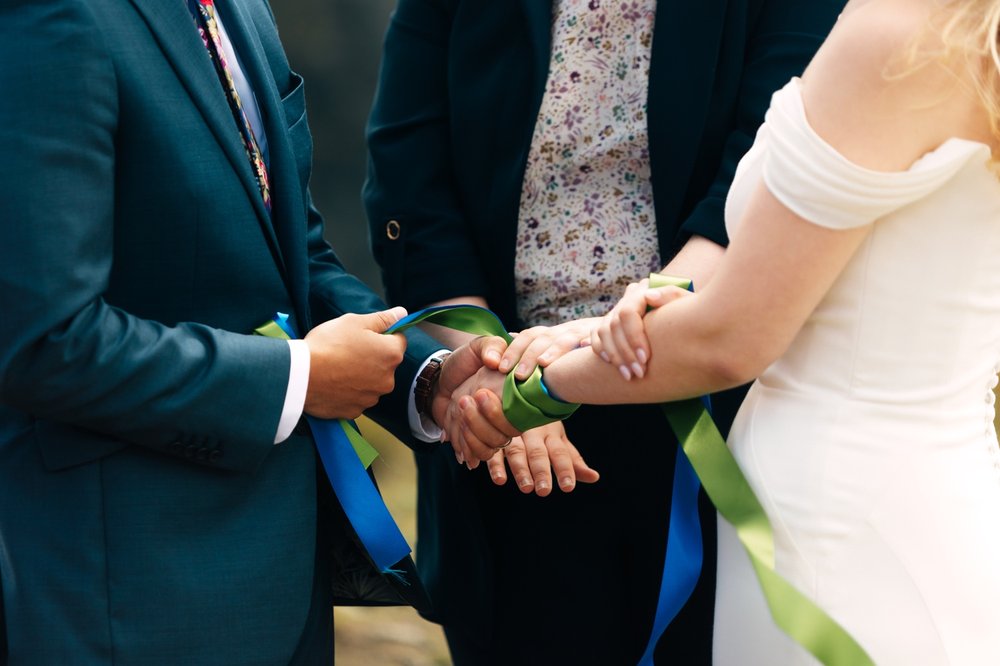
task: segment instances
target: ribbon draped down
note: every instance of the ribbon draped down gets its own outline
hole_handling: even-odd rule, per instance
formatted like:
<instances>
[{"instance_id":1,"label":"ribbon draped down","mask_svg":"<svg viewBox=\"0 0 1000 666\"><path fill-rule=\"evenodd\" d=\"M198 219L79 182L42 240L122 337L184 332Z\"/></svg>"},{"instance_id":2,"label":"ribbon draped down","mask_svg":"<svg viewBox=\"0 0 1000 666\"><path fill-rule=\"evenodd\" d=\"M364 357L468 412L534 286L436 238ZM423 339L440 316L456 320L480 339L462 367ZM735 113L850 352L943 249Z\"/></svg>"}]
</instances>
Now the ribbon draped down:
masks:
<instances>
[{"instance_id":1,"label":"ribbon draped down","mask_svg":"<svg viewBox=\"0 0 1000 666\"><path fill-rule=\"evenodd\" d=\"M690 596L700 574L703 557L697 502L700 481L721 516L732 524L749 555L774 620L781 629L827 666L875 666L873 661L855 640L837 623L775 571L773 530L766 514L709 414L710 405L705 397L662 404L662 410L679 443L676 459L664 570L652 635L638 666L652 665L656 642ZM392 567L411 553L366 470L377 454L350 421L334 421L307 417L331 485L368 554L382 573L395 573ZM520 431L569 417L579 405L562 402L550 396L544 385L541 368L537 368L525 382L515 380L513 371L505 378L503 400L504 416ZM493 312L476 305L432 307L406 316L387 330L385 334L400 333L424 321L476 335L498 336L510 343L513 339ZM280 315L255 331L262 335L295 339L285 315ZM691 290L691 281L653 273L650 287L674 286Z\"/></svg>"},{"instance_id":2,"label":"ribbon draped down","mask_svg":"<svg viewBox=\"0 0 1000 666\"><path fill-rule=\"evenodd\" d=\"M306 415L325 472L336 496L367 554L381 573L389 575L399 575L394 567L410 554L411 549L400 531L366 469L377 454L360 434L354 422L346 419L328 420ZM298 338L288 322L288 315L279 312L273 320L255 330L257 334L275 338L290 339Z\"/></svg>"},{"instance_id":3,"label":"ribbon draped down","mask_svg":"<svg viewBox=\"0 0 1000 666\"><path fill-rule=\"evenodd\" d=\"M662 405L668 421L676 436L682 449L720 515L733 525L740 540L749 555L775 623L786 633L826 666L874 666L873 660L846 630L778 573L775 568L774 537L770 521L702 401L698 399L689 399ZM650 277L650 287L676 286L689 289L690 281L653 273Z\"/></svg>"},{"instance_id":4,"label":"ribbon draped down","mask_svg":"<svg viewBox=\"0 0 1000 666\"><path fill-rule=\"evenodd\" d=\"M347 517L368 555L381 573L399 576L395 566L410 554L411 550L384 503L367 470L378 454L360 433L353 421L344 419L328 420L306 415L324 470ZM579 406L551 399L541 384L541 372L537 370L526 382L515 381L513 371L506 377L502 397L505 416L512 425L522 431L568 417ZM476 335L500 336L509 343L513 339L493 312L474 306L443 306L423 310L401 319L387 330L386 334L401 333L424 321ZM255 333L268 337L295 340L297 336L289 323L287 314L277 313L274 319L255 329Z\"/></svg>"},{"instance_id":5,"label":"ribbon draped down","mask_svg":"<svg viewBox=\"0 0 1000 666\"><path fill-rule=\"evenodd\" d=\"M638 666L653 666L656 647L663 633L686 603L694 590L701 573L703 562L703 543L698 511L699 479L683 451L679 437L675 461L666 549L657 606L651 634ZM675 286L694 291L691 281L678 280ZM662 408L668 417L672 407L671 403L665 403ZM707 395L703 400L706 409L711 409Z\"/></svg>"}]
</instances>

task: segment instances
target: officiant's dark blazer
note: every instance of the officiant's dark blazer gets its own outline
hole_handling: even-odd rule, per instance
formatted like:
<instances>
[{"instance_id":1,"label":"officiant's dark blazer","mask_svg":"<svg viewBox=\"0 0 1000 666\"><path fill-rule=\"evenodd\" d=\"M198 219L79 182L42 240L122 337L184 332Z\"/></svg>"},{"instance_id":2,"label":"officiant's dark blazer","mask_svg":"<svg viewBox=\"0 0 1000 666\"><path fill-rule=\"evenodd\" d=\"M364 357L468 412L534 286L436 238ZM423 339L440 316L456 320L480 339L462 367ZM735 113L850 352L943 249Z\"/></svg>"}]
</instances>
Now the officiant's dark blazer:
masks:
<instances>
[{"instance_id":1,"label":"officiant's dark blazer","mask_svg":"<svg viewBox=\"0 0 1000 666\"><path fill-rule=\"evenodd\" d=\"M400 0L388 29L378 90L369 124L370 170L364 191L374 252L391 302L413 307L463 295L482 295L512 330L517 328L513 266L519 202L526 161L546 82L551 48L551 0ZM596 486L540 500L492 488L486 474L467 475L451 460L419 456L421 513L418 564L426 574L446 627L494 635L488 650L519 643L526 663L580 663L635 663L648 634L662 562L674 446L655 410L584 410L567 423L575 442L604 476ZM726 245L722 208L738 160L750 146L773 92L804 69L845 4L842 0L662 0L657 3L648 97L649 144L660 252L665 261L694 233ZM533 624L525 618L537 604L543 606L539 619L558 635L579 637L580 650L566 652L566 641L552 641L551 653L524 639ZM633 649L609 655L591 649L616 630ZM736 394L716 398L716 416L725 429L740 397ZM520 597L521 607L511 604L509 617L493 617L493 595ZM644 544L627 545L637 531L648 533ZM629 575L637 580L635 593L610 588L628 586ZM520 540L520 546L503 545L504 540ZM617 430L607 424L625 418Z\"/></svg>"},{"instance_id":2,"label":"officiant's dark blazer","mask_svg":"<svg viewBox=\"0 0 1000 666\"><path fill-rule=\"evenodd\" d=\"M308 186L312 148L301 79L290 70L265 0L220 0L216 3L259 103L269 145L273 211L265 210L226 99L184 0L12 0L0 3L0 408L0 640L13 664L288 664L301 640L316 589L317 487L314 447L308 434L273 445L287 386L290 359L287 342L248 335L277 311L289 312L298 331L343 313L379 310L381 300L344 270L322 237L322 220L311 204ZM408 439L404 401L418 362L436 348L414 338L397 376L398 392L381 401L379 414L400 438Z\"/></svg>"}]
</instances>

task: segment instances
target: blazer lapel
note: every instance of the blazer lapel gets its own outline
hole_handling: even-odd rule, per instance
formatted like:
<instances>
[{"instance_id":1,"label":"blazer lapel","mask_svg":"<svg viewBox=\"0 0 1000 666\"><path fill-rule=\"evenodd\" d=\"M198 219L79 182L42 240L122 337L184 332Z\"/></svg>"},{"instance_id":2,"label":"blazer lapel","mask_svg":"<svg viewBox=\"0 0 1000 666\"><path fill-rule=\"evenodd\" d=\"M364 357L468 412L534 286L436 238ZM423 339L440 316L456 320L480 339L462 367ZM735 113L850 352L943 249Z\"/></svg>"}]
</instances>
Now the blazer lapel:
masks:
<instances>
[{"instance_id":1,"label":"blazer lapel","mask_svg":"<svg viewBox=\"0 0 1000 666\"><path fill-rule=\"evenodd\" d=\"M285 267L278 243L239 135L235 128L232 113L185 2L181 0L131 0L145 19L166 56L215 135L220 145L243 184L254 208L260 225L279 267Z\"/></svg>"},{"instance_id":2,"label":"blazer lapel","mask_svg":"<svg viewBox=\"0 0 1000 666\"><path fill-rule=\"evenodd\" d=\"M552 21L553 6L551 0L520 0L521 6L527 22L533 53L533 76L535 85L533 91L536 97L534 106L536 110L540 107L547 79L551 55Z\"/></svg>"},{"instance_id":3,"label":"blazer lapel","mask_svg":"<svg viewBox=\"0 0 1000 666\"><path fill-rule=\"evenodd\" d=\"M300 321L307 322L308 283L305 205L295 159L295 154L288 137L288 123L265 52L251 18L239 0L216 0L227 31L254 92L260 111L269 146L269 172L272 188L272 226L286 264L286 275L293 298L299 310Z\"/></svg>"},{"instance_id":4,"label":"blazer lapel","mask_svg":"<svg viewBox=\"0 0 1000 666\"><path fill-rule=\"evenodd\" d=\"M668 159L658 162L664 165L693 163L716 80L716 70L722 36L727 16L728 0L699 0L695 2L658 2L652 49L648 104L650 150L655 163L658 155L668 155ZM666 191L657 192L656 211L669 219L682 203L687 179L668 176L661 181L672 184Z\"/></svg>"}]
</instances>

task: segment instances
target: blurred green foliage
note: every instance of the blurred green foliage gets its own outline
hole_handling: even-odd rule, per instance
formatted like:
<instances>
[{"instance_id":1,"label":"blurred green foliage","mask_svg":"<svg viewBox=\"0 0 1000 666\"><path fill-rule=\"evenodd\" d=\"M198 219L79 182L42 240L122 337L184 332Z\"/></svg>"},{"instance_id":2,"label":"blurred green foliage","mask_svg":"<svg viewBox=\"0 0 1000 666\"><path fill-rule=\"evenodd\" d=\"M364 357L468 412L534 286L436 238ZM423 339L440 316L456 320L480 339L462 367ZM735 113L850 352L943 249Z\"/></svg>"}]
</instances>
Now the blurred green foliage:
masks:
<instances>
[{"instance_id":1,"label":"blurred green foliage","mask_svg":"<svg viewBox=\"0 0 1000 666\"><path fill-rule=\"evenodd\" d=\"M382 294L378 271L370 255L365 217L360 201L360 192L365 172L364 127L376 83L383 35L396 0L270 0L292 68L305 77L308 114L315 144L311 189L315 203L326 219L326 236L347 268Z\"/></svg>"}]
</instances>

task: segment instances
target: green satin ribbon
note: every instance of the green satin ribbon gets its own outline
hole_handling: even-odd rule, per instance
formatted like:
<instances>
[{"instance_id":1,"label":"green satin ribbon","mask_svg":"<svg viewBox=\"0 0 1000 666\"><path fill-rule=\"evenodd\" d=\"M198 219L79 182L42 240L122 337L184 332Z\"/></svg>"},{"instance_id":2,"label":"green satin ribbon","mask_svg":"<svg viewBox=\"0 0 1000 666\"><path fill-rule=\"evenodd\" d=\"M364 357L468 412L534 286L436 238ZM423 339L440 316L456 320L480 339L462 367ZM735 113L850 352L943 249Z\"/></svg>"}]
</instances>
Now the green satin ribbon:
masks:
<instances>
[{"instance_id":1,"label":"green satin ribbon","mask_svg":"<svg viewBox=\"0 0 1000 666\"><path fill-rule=\"evenodd\" d=\"M355 452L365 468L368 469L379 455L378 451L344 419L339 419L342 427ZM276 321L272 320L254 330L254 334L272 338L288 340L292 338Z\"/></svg>"},{"instance_id":2,"label":"green satin ribbon","mask_svg":"<svg viewBox=\"0 0 1000 666\"><path fill-rule=\"evenodd\" d=\"M524 381L516 380L513 370L505 378L502 399L504 415L515 428L522 432L543 425L567 418L579 408L578 404L559 401L549 395L544 386L541 367L536 367L531 376ZM514 340L495 314L487 309L475 306L459 305L429 308L405 317L387 330L390 334L404 331L423 322L431 323L475 335L497 336L509 343Z\"/></svg>"},{"instance_id":3,"label":"green satin ribbon","mask_svg":"<svg viewBox=\"0 0 1000 666\"><path fill-rule=\"evenodd\" d=\"M516 380L513 371L505 377L502 399L504 415L511 424L521 432L566 418L575 412L579 404L562 402L550 396L543 386L541 368L537 367L531 376L523 381ZM474 335L497 336L509 343L514 339L493 312L487 309L468 305L457 305L428 308L401 319L387 330L386 334L401 333L421 323L431 323ZM353 427L343 427L360 460L367 469L380 454ZM289 339L288 333L275 321L270 321L254 330L257 334L272 338Z\"/></svg>"},{"instance_id":4,"label":"green satin ribbon","mask_svg":"<svg viewBox=\"0 0 1000 666\"><path fill-rule=\"evenodd\" d=\"M734 527L741 542L748 553L775 622L781 629L824 664L828 666L873 666L874 662L846 630L775 571L774 537L771 523L712 419L698 398L663 404L664 412L681 445L718 512ZM691 281L653 273L650 277L650 288L675 286L687 289Z\"/></svg>"}]
</instances>

